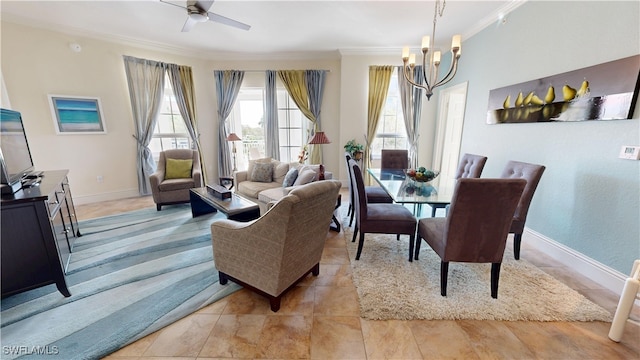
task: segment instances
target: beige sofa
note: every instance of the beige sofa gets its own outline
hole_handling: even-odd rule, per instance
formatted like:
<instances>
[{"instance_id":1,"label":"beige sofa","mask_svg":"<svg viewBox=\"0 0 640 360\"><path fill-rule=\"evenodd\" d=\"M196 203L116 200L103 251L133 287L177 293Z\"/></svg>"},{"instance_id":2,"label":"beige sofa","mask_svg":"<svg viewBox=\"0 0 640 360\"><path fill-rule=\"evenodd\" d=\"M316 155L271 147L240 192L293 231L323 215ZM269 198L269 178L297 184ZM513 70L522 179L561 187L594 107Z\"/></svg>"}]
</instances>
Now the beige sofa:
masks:
<instances>
[{"instance_id":1,"label":"beige sofa","mask_svg":"<svg viewBox=\"0 0 640 360\"><path fill-rule=\"evenodd\" d=\"M260 206L262 215L266 211L268 203L279 200L285 196L293 189L297 186L312 182L318 180L320 172L320 165L313 165L301 164L297 162L287 163L269 158L250 160L247 171L238 171L234 173L235 193L256 202ZM253 171L257 164L261 164L257 167L263 167L263 164L269 164L272 169L272 175L268 182L266 178L259 179L262 181L257 181L251 176L257 174ZM290 169L297 169L297 175L294 182L289 186L282 186ZM332 179L332 173L325 171L325 179ZM313 175L309 172L313 170Z\"/></svg>"}]
</instances>

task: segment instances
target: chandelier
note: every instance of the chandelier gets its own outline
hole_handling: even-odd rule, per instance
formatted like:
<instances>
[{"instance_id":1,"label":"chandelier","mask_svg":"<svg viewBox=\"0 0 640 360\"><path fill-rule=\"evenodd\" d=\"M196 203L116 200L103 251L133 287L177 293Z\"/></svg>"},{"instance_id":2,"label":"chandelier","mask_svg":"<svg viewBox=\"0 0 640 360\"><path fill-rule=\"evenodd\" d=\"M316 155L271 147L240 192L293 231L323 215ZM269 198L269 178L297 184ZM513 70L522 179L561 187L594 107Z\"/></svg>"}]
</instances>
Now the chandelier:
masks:
<instances>
[{"instance_id":1,"label":"chandelier","mask_svg":"<svg viewBox=\"0 0 640 360\"><path fill-rule=\"evenodd\" d=\"M443 0L441 5L439 0L435 0L435 10L433 22L433 29L431 37L427 36L422 37L422 44L421 49L423 57L422 62L422 77L424 84L420 84L414 81L415 60L415 54L409 54L409 47L404 47L402 52L403 68L404 76L409 83L418 88L424 89L428 100L433 94L433 89L447 83L453 79L457 71L458 61L461 55L461 35L454 35L452 38L451 51L452 55L450 68L446 74L442 79L438 79L438 73L441 60L441 51L433 51L430 55L429 50L434 48L435 33L437 18L438 16L442 17L447 0Z\"/></svg>"}]
</instances>

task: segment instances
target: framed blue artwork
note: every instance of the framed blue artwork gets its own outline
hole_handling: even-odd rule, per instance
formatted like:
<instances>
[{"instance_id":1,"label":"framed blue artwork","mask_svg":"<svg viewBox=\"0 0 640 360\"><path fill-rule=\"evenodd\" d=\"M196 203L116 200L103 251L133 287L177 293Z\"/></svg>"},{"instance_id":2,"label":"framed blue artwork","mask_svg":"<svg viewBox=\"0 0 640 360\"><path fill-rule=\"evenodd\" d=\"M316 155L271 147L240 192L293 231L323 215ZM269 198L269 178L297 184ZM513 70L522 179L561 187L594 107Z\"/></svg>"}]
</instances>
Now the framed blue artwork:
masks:
<instances>
[{"instance_id":1,"label":"framed blue artwork","mask_svg":"<svg viewBox=\"0 0 640 360\"><path fill-rule=\"evenodd\" d=\"M100 99L96 97L88 97L57 95L49 95L50 105L55 128L57 134L105 134L106 130Z\"/></svg>"}]
</instances>

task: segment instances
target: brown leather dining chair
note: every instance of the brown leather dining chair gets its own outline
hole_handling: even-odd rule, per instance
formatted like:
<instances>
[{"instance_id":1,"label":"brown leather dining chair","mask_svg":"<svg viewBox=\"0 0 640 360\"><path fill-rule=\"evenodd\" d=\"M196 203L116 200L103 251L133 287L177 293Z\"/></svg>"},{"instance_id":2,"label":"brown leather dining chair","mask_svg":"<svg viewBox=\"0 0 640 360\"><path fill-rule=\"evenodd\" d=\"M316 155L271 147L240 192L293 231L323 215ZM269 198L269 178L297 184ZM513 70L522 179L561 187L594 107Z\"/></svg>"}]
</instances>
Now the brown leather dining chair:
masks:
<instances>
[{"instance_id":1,"label":"brown leather dining chair","mask_svg":"<svg viewBox=\"0 0 640 360\"><path fill-rule=\"evenodd\" d=\"M381 149L381 169L408 169L408 162L409 164L408 155L408 150L398 149Z\"/></svg>"},{"instance_id":2,"label":"brown leather dining chair","mask_svg":"<svg viewBox=\"0 0 640 360\"><path fill-rule=\"evenodd\" d=\"M463 178L480 178L484 167L488 158L486 156L464 153L458 165L454 178L457 180ZM432 206L432 217L435 217L436 210L439 208L445 208L445 212L448 213L448 205L440 205L436 204Z\"/></svg>"},{"instance_id":3,"label":"brown leather dining chair","mask_svg":"<svg viewBox=\"0 0 640 360\"><path fill-rule=\"evenodd\" d=\"M522 236L530 204L534 194L546 166L523 162L513 161L509 161L502 172L501 178L521 178L527 180L527 184L523 192L519 203L514 214L509 233L514 233L514 256L517 261L520 257L520 253Z\"/></svg>"},{"instance_id":4,"label":"brown leather dining chair","mask_svg":"<svg viewBox=\"0 0 640 360\"><path fill-rule=\"evenodd\" d=\"M392 234L403 235L409 235L409 261L413 260L416 227L417 221L410 210L399 204L387 203L369 203L366 196L364 182L362 174L358 165L353 159L349 163L352 169L353 181L352 185L355 190L355 204L356 222L353 235L352 242L354 242L359 232L359 239L357 253L355 259L359 260L362 250L366 233Z\"/></svg>"},{"instance_id":5,"label":"brown leather dining chair","mask_svg":"<svg viewBox=\"0 0 640 360\"><path fill-rule=\"evenodd\" d=\"M466 178L480 178L482 172L487 160L487 157L473 154L465 153L460 161L456 172L455 179Z\"/></svg>"},{"instance_id":6,"label":"brown leather dining chair","mask_svg":"<svg viewBox=\"0 0 640 360\"><path fill-rule=\"evenodd\" d=\"M424 239L441 259L441 295L446 297L449 262L491 263L491 297L497 298L499 275L509 230L514 213L526 184L524 179L487 179L461 178L456 184L449 212L445 218L424 218L419 220L415 257L417 261L420 250L421 239Z\"/></svg>"},{"instance_id":7,"label":"brown leather dining chair","mask_svg":"<svg viewBox=\"0 0 640 360\"><path fill-rule=\"evenodd\" d=\"M368 203L393 203L392 197L382 188L378 186L365 186L365 191ZM353 180L352 169L349 165L351 158L350 154L346 153L345 154L347 168L347 172L349 176L349 180L348 184L350 201L347 215L350 216L349 227L353 226L352 225L355 214L355 197L354 190L352 184Z\"/></svg>"}]
</instances>

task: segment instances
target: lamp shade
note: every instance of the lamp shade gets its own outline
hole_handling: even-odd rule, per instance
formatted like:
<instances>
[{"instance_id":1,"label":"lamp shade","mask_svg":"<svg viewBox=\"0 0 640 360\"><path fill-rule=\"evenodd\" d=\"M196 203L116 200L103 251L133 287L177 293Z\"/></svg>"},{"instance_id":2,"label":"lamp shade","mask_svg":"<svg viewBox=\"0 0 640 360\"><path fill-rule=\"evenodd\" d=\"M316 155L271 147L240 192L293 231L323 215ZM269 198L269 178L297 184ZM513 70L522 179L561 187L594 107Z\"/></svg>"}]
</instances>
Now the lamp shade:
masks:
<instances>
[{"instance_id":1,"label":"lamp shade","mask_svg":"<svg viewBox=\"0 0 640 360\"><path fill-rule=\"evenodd\" d=\"M312 138L308 143L311 144L327 144L331 143L329 139L327 137L324 132L319 131L317 132L316 132Z\"/></svg>"},{"instance_id":2,"label":"lamp shade","mask_svg":"<svg viewBox=\"0 0 640 360\"><path fill-rule=\"evenodd\" d=\"M241 138L238 137L237 134L233 133L231 133L227 136L226 140L229 141L241 141Z\"/></svg>"}]
</instances>

